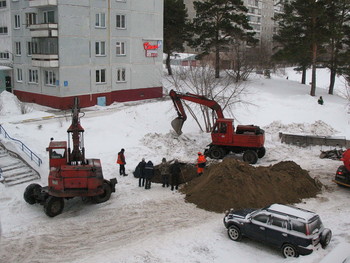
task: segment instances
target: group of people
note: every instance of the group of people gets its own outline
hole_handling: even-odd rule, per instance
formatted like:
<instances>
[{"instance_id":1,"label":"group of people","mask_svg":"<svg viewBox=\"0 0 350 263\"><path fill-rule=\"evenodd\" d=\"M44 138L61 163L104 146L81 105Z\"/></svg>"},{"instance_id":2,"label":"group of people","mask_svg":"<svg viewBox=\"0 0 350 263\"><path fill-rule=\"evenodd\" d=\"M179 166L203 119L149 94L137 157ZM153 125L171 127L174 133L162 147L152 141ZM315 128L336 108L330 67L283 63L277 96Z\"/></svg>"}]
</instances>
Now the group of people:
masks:
<instances>
[{"instance_id":1,"label":"group of people","mask_svg":"<svg viewBox=\"0 0 350 263\"><path fill-rule=\"evenodd\" d=\"M170 165L167 161L166 158L162 158L162 162L159 166L159 168L162 180L162 187L167 187L171 186L171 190L178 190L179 184L180 184L181 166L177 159L175 159L174 163ZM145 187L145 189L151 189L151 181L154 175L154 166L150 159L147 163L143 157L141 161L137 167L139 179L139 187ZM122 150L118 153L118 157L116 163L119 164L119 172L121 176L128 176L125 172L125 166L126 162L124 153L126 149L120 149ZM204 169L206 165L206 160L205 155L198 151L197 166L197 175L200 176L203 174Z\"/></svg>"}]
</instances>

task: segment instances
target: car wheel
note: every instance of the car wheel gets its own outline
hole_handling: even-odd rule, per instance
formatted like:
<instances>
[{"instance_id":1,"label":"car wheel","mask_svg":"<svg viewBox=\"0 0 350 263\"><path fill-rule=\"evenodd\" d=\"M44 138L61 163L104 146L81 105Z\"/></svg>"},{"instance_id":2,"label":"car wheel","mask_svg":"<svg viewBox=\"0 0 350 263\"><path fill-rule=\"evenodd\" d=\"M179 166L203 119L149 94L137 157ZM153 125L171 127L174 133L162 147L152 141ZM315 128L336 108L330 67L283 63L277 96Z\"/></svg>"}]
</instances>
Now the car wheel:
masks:
<instances>
[{"instance_id":1,"label":"car wheel","mask_svg":"<svg viewBox=\"0 0 350 263\"><path fill-rule=\"evenodd\" d=\"M103 193L97 196L94 196L93 199L95 203L101 203L105 202L110 199L112 191L112 190L109 184L105 182L102 187L103 187Z\"/></svg>"},{"instance_id":2,"label":"car wheel","mask_svg":"<svg viewBox=\"0 0 350 263\"><path fill-rule=\"evenodd\" d=\"M330 229L324 229L321 235L320 241L322 248L326 248L329 244L332 236L332 233Z\"/></svg>"},{"instance_id":3,"label":"car wheel","mask_svg":"<svg viewBox=\"0 0 350 263\"><path fill-rule=\"evenodd\" d=\"M248 163L250 164L254 164L257 163L258 159L258 155L255 151L251 150L248 150L244 152L243 156L243 160Z\"/></svg>"},{"instance_id":4,"label":"car wheel","mask_svg":"<svg viewBox=\"0 0 350 263\"><path fill-rule=\"evenodd\" d=\"M46 200L46 201L44 205L44 211L46 215L50 217L54 217L62 213L62 212L64 208L64 199L59 197L51 196L49 196Z\"/></svg>"},{"instance_id":5,"label":"car wheel","mask_svg":"<svg viewBox=\"0 0 350 263\"><path fill-rule=\"evenodd\" d=\"M225 151L220 147L215 146L210 149L210 157L213 159L222 159L225 155Z\"/></svg>"},{"instance_id":6,"label":"car wheel","mask_svg":"<svg viewBox=\"0 0 350 263\"><path fill-rule=\"evenodd\" d=\"M242 239L242 235L240 230L237 226L233 225L231 225L228 229L228 236L234 241L238 241Z\"/></svg>"},{"instance_id":7,"label":"car wheel","mask_svg":"<svg viewBox=\"0 0 350 263\"><path fill-rule=\"evenodd\" d=\"M282 250L282 254L285 258L292 257L298 257L299 255L294 246L290 244L285 244L284 246L283 244Z\"/></svg>"},{"instance_id":8,"label":"car wheel","mask_svg":"<svg viewBox=\"0 0 350 263\"><path fill-rule=\"evenodd\" d=\"M265 147L261 147L263 148L259 148L257 151L258 158L261 158L265 156L266 152L266 151Z\"/></svg>"},{"instance_id":9,"label":"car wheel","mask_svg":"<svg viewBox=\"0 0 350 263\"><path fill-rule=\"evenodd\" d=\"M35 204L37 202L37 198L36 197L38 193L40 193L42 187L38 184L35 183L28 185L25 190L24 195L24 200L29 204Z\"/></svg>"}]
</instances>

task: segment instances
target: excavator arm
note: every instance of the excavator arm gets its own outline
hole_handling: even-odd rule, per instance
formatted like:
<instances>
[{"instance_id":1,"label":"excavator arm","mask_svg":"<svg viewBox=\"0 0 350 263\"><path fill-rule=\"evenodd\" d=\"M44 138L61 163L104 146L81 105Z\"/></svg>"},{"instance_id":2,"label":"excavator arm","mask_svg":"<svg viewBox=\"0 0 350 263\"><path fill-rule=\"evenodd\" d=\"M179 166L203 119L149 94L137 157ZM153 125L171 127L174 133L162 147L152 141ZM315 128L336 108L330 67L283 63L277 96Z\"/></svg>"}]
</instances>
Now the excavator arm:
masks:
<instances>
[{"instance_id":1,"label":"excavator arm","mask_svg":"<svg viewBox=\"0 0 350 263\"><path fill-rule=\"evenodd\" d=\"M224 117L221 106L215 101L207 98L207 97L195 94L187 93L183 93L172 90L168 93L173 102L178 115L178 117L174 119L171 123L172 126L175 131L178 135L182 135L182 127L187 118L187 116L183 106L182 100L185 100L200 104L206 106L210 108L214 111L216 112L218 118L224 118Z\"/></svg>"}]
</instances>

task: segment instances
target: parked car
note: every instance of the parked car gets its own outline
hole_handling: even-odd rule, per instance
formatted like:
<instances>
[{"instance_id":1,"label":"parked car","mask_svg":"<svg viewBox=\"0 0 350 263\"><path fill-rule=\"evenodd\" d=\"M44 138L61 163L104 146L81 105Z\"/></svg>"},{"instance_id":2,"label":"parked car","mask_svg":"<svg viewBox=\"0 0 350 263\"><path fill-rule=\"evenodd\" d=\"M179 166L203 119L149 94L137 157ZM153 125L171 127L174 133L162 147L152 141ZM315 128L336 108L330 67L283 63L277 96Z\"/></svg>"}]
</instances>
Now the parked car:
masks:
<instances>
[{"instance_id":1,"label":"parked car","mask_svg":"<svg viewBox=\"0 0 350 263\"><path fill-rule=\"evenodd\" d=\"M227 212L224 218L224 224L227 229L229 238L235 241L239 241L243 236L267 243L280 249L284 257L296 257L309 254L314 250L320 247L325 248L329 243L333 234L330 229L324 227L320 218L316 213L307 210L285 205L277 204L273 204L269 206L261 209L252 209L232 210Z\"/></svg>"}]
</instances>

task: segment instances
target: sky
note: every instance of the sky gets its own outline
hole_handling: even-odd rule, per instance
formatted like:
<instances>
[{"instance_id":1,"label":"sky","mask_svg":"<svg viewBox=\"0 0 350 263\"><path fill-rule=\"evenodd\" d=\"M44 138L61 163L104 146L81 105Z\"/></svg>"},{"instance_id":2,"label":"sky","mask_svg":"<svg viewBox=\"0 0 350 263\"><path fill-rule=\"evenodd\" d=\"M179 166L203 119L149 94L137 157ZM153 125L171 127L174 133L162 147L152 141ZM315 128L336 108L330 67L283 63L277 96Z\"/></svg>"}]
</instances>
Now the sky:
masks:
<instances>
[{"instance_id":1,"label":"sky","mask_svg":"<svg viewBox=\"0 0 350 263\"><path fill-rule=\"evenodd\" d=\"M170 123L177 116L173 104L169 98L137 102L115 103L106 107L95 106L81 110L86 114L80 120L85 132L86 158L101 158L104 177L108 179L117 177L116 191L107 202L100 204L86 204L77 198L66 201L63 213L53 218L46 217L41 205L29 205L23 199L23 193L28 183L10 187L0 184L0 219L2 232L0 242L0 262L75 262L93 263L140 262L234 262L245 263L266 262L277 263L283 260L279 250L247 239L237 242L230 241L223 223L223 214L210 212L198 208L193 204L185 202L183 194L176 192L155 183L149 191L139 187L137 179L133 178L132 173L141 159L151 160L157 166L165 156L168 160L176 158L184 162L195 163L197 151L202 151L210 141L210 135L200 131L194 120L189 116L183 127L183 135L177 136L172 130ZM337 262L333 251L340 250L335 255L349 256L350 231L348 198L350 194L350 189L341 188L331 182L341 161L319 158L320 150L331 150L323 145L303 148L280 143L278 132L308 135L350 137L348 103L344 95L345 85L341 78L336 79L336 95L327 95L328 75L327 69L318 69L316 97L309 96L310 86L300 84L301 76L288 67L275 73L268 79L261 75L252 75L245 84L247 92L244 99L250 103L236 105L231 114L224 111L225 115L235 115L235 124L256 124L266 131L266 154L255 166L268 166L282 161L291 160L295 162L323 184L322 192L317 197L303 200L295 206L314 211L319 214L325 226L333 231L332 243L324 250L320 249L307 256L284 260L284 262L311 263L328 262ZM34 104L21 104L11 93L3 92L0 96L0 123L12 137L21 140L44 161L40 167L32 164L42 177L34 182L46 187L48 174L48 158L46 149L52 136L57 140L66 140L70 119L69 112L61 112ZM127 177L120 177L115 160L121 148L125 149ZM9 149L17 152L30 163L28 159L19 149L18 145L0 135L0 140ZM323 96L324 106L317 103L318 96ZM164 80L165 92L173 88ZM23 107L27 113L22 114Z\"/></svg>"}]
</instances>

